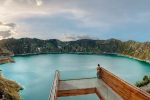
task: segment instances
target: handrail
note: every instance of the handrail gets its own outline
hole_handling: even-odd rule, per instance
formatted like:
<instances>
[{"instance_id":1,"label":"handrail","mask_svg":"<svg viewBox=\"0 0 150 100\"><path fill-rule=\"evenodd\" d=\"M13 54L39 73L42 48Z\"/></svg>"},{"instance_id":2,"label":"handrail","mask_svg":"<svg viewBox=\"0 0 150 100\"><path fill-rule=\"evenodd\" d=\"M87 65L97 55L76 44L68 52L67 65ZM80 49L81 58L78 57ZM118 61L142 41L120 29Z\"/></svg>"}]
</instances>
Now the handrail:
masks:
<instances>
[{"instance_id":1,"label":"handrail","mask_svg":"<svg viewBox=\"0 0 150 100\"><path fill-rule=\"evenodd\" d=\"M115 75L105 69L101 67L100 71L101 79L113 90L117 93L125 100L150 100L150 94L149 94L141 89L134 86L121 79Z\"/></svg>"},{"instance_id":2,"label":"handrail","mask_svg":"<svg viewBox=\"0 0 150 100\"><path fill-rule=\"evenodd\" d=\"M54 78L53 82L50 93L49 98L48 100L57 100L57 93L58 95L57 91L58 93L58 88L60 77L59 71L57 70L56 69Z\"/></svg>"}]
</instances>

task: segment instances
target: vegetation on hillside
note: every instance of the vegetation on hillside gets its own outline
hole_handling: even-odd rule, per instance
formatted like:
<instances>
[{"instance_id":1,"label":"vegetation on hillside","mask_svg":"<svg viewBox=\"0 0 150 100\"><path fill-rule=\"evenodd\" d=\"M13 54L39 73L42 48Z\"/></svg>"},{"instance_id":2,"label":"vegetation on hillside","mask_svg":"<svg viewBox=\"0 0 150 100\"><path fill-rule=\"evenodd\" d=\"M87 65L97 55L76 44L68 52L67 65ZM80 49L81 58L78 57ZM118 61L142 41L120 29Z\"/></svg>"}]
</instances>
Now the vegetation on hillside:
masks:
<instances>
[{"instance_id":1,"label":"vegetation on hillside","mask_svg":"<svg viewBox=\"0 0 150 100\"><path fill-rule=\"evenodd\" d=\"M10 38L12 39L5 39L0 41L0 48L3 49L7 50L10 52L6 54L16 54L14 55L23 54L32 54L51 53L95 53L99 54L104 53L115 53L130 56L143 60L145 60L150 61L150 42L142 42L144 43L132 41L123 42L119 40L114 39L104 40L96 40L84 39L75 41L63 42L55 39L45 40L26 38L16 39Z\"/></svg>"},{"instance_id":2,"label":"vegetation on hillside","mask_svg":"<svg viewBox=\"0 0 150 100\"><path fill-rule=\"evenodd\" d=\"M150 84L150 77L146 75L142 78L144 79L141 81L136 82L136 84L134 84L138 87L141 87L147 85L149 82Z\"/></svg>"}]
</instances>

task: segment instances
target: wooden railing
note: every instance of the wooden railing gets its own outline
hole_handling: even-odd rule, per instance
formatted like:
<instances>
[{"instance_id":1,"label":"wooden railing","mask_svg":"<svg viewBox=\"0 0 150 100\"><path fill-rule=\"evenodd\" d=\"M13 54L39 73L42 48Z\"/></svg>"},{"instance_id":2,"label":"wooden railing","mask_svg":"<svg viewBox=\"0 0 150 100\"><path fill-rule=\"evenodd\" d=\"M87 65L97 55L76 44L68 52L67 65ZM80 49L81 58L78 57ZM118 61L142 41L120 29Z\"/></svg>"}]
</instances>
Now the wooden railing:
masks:
<instances>
[{"instance_id":1,"label":"wooden railing","mask_svg":"<svg viewBox=\"0 0 150 100\"><path fill-rule=\"evenodd\" d=\"M53 82L50 93L49 98L49 100L57 100L58 90L59 83L60 77L59 71L57 70L56 70Z\"/></svg>"},{"instance_id":2,"label":"wooden railing","mask_svg":"<svg viewBox=\"0 0 150 100\"><path fill-rule=\"evenodd\" d=\"M150 94L149 94L146 92L142 90L141 89L134 86L128 83L123 80L122 80L118 77L108 71L103 68L101 68L100 72L101 78L104 82L118 94L125 100L150 100Z\"/></svg>"},{"instance_id":3,"label":"wooden railing","mask_svg":"<svg viewBox=\"0 0 150 100\"><path fill-rule=\"evenodd\" d=\"M105 68L100 68L100 74L102 83L108 84L106 85L117 94L117 96L121 97L121 99L125 100L150 100L150 94L149 94L146 92L135 86L130 84L116 76L110 72L104 69ZM88 85L86 89L83 85L83 89L82 87L78 88L75 86L82 85L84 81L84 80L78 80L83 82L80 83L76 82L79 84L73 84L74 82L69 86L65 86L65 89L62 91L60 87L62 84L63 86L63 80L60 80L60 76L59 71L56 71L51 90L49 97L49 100L57 100L57 97L60 96L74 96L83 94L96 93L99 97L101 100L105 100L105 97L102 92L102 95L100 90L100 93L99 91L97 92L97 85L95 84L96 86L92 86L93 83L89 84L89 85L93 87L91 88L90 89ZM120 99L116 99L111 98L109 99L106 100L120 100ZM68 88L69 87L73 85L76 85L72 87L74 88ZM112 97L112 96L107 93L107 96ZM98 82L92 80L91 82ZM106 90L102 90L103 93ZM99 87L101 89L105 89L100 87ZM70 82L69 79L68 82ZM90 82L89 80L87 81ZM85 82L84 84L86 84ZM66 89L67 87L68 89ZM62 93L63 92L65 93Z\"/></svg>"}]
</instances>

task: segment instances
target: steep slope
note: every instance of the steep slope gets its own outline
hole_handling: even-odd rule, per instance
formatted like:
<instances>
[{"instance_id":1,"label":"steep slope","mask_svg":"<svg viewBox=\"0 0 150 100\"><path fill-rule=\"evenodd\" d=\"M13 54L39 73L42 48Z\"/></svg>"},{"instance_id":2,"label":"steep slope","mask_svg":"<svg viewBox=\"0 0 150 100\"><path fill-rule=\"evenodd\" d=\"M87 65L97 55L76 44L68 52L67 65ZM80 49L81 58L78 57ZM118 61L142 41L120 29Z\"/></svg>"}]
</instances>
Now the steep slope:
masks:
<instances>
[{"instance_id":1,"label":"steep slope","mask_svg":"<svg viewBox=\"0 0 150 100\"><path fill-rule=\"evenodd\" d=\"M75 41L63 42L55 39L47 40L34 39L28 38L16 39L11 38L11 39L0 40L0 48L3 48L8 50L16 55L21 54L31 54L50 53L99 53L97 54L104 53L115 53L135 57L139 59L150 61L150 42L146 42L140 43L142 42L129 41L123 42L119 40L115 39L103 40L96 40L84 39Z\"/></svg>"}]
</instances>

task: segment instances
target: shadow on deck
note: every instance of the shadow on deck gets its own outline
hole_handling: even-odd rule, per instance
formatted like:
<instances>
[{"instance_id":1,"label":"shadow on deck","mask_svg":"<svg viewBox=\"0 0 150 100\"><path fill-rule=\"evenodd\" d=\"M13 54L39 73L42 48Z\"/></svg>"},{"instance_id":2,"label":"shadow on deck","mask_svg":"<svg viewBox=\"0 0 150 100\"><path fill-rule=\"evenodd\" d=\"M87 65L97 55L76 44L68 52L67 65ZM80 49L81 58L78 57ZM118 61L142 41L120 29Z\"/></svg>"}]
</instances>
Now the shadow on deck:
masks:
<instances>
[{"instance_id":1,"label":"shadow on deck","mask_svg":"<svg viewBox=\"0 0 150 100\"><path fill-rule=\"evenodd\" d=\"M94 77L92 78L71 79L69 80L60 80L60 76L59 71L56 71L55 76L53 83L52 89L49 98L49 100L57 100L58 97L67 96L73 96L89 94L93 94L96 93L100 100L150 100L150 95L144 91L134 86L133 86L114 75L103 68L102 67L100 71L101 79L98 79Z\"/></svg>"}]
</instances>

